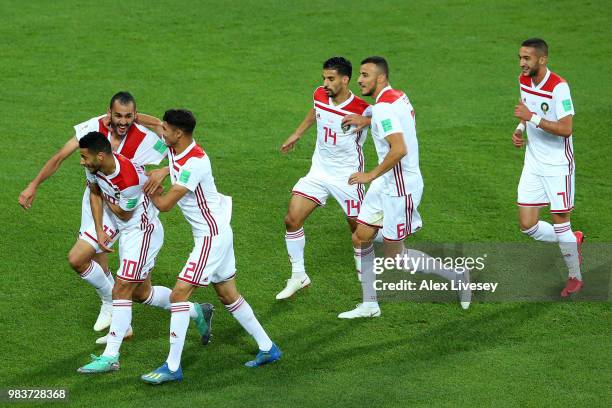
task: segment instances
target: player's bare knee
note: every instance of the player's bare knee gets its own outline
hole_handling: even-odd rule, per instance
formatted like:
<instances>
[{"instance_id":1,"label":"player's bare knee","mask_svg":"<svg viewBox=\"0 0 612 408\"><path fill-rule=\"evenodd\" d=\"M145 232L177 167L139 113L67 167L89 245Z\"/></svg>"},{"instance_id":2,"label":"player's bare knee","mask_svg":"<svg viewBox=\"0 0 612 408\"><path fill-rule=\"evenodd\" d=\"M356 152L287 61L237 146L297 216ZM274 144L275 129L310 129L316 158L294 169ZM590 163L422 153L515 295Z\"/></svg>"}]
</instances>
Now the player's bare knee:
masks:
<instances>
[{"instance_id":1,"label":"player's bare knee","mask_svg":"<svg viewBox=\"0 0 612 408\"><path fill-rule=\"evenodd\" d=\"M519 218L519 227L522 232L530 229L535 226L538 222L538 220L526 219Z\"/></svg>"},{"instance_id":2,"label":"player's bare knee","mask_svg":"<svg viewBox=\"0 0 612 408\"><path fill-rule=\"evenodd\" d=\"M89 265L89 260L84 258L82 254L77 250L76 251L73 247L68 254L67 259L69 264L74 271L80 274L86 270Z\"/></svg>"},{"instance_id":3,"label":"player's bare knee","mask_svg":"<svg viewBox=\"0 0 612 408\"><path fill-rule=\"evenodd\" d=\"M132 299L132 295L134 290L134 284L124 281L120 279L117 279L113 287L112 294L113 299Z\"/></svg>"},{"instance_id":4,"label":"player's bare knee","mask_svg":"<svg viewBox=\"0 0 612 408\"><path fill-rule=\"evenodd\" d=\"M173 303L180 302L184 302L188 300L190 296L191 291L187 290L186 288L180 287L175 287L172 291L170 295L170 301Z\"/></svg>"},{"instance_id":5,"label":"player's bare knee","mask_svg":"<svg viewBox=\"0 0 612 408\"><path fill-rule=\"evenodd\" d=\"M284 221L285 223L286 229L291 232L295 231L302 227L303 223L302 221L297 219L297 217L296 217L290 213L288 213L285 217Z\"/></svg>"}]
</instances>

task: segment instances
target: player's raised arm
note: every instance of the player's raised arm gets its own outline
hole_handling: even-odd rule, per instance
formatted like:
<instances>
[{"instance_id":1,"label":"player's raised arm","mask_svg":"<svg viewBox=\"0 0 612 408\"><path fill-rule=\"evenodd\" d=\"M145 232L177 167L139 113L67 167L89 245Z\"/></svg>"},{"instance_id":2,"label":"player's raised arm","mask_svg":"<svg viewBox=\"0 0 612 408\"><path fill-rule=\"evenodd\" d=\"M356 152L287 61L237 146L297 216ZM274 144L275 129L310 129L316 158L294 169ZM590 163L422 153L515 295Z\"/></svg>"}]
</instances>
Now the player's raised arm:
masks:
<instances>
[{"instance_id":1,"label":"player's raised arm","mask_svg":"<svg viewBox=\"0 0 612 408\"><path fill-rule=\"evenodd\" d=\"M306 115L302 122L294 132L282 145L280 149L282 153L286 153L293 149L296 143L302 136L315 122L315 112L314 108L311 108Z\"/></svg>"},{"instance_id":2,"label":"player's raised arm","mask_svg":"<svg viewBox=\"0 0 612 408\"><path fill-rule=\"evenodd\" d=\"M407 153L407 148L404 142L403 135L402 133L394 133L389 135L385 138L389 144L390 149L382 162L369 172L365 173L360 172L352 174L349 178L349 184L363 184L371 182L385 173L395 166Z\"/></svg>"},{"instance_id":3,"label":"player's raised arm","mask_svg":"<svg viewBox=\"0 0 612 408\"><path fill-rule=\"evenodd\" d=\"M161 194L161 189L159 189L153 194L149 196L156 207L162 212L166 212L171 210L189 191L189 189L183 186L177 184L173 184L166 194Z\"/></svg>"},{"instance_id":4,"label":"player's raised arm","mask_svg":"<svg viewBox=\"0 0 612 408\"><path fill-rule=\"evenodd\" d=\"M142 125L151 130L161 137L162 134L162 121L156 117L147 114L141 113L137 113L136 122Z\"/></svg>"},{"instance_id":5,"label":"player's raised arm","mask_svg":"<svg viewBox=\"0 0 612 408\"><path fill-rule=\"evenodd\" d=\"M31 208L39 185L54 174L60 167L63 161L75 151L79 146L76 138L72 137L67 141L65 145L46 162L37 175L19 195L19 204L25 209Z\"/></svg>"}]
</instances>

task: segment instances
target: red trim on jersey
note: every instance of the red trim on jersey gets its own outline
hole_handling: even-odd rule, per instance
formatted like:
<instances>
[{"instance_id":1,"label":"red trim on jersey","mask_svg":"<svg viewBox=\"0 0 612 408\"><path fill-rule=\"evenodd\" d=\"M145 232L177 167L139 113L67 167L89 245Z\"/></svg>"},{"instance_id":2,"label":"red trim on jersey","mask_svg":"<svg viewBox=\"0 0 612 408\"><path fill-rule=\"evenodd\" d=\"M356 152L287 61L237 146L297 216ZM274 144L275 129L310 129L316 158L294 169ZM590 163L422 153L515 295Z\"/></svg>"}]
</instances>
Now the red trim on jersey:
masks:
<instances>
[{"instance_id":1,"label":"red trim on jersey","mask_svg":"<svg viewBox=\"0 0 612 408\"><path fill-rule=\"evenodd\" d=\"M99 128L99 132L103 134L107 137L109 136L109 129L104 125L103 118L101 118L98 120Z\"/></svg>"},{"instance_id":2,"label":"red trim on jersey","mask_svg":"<svg viewBox=\"0 0 612 408\"><path fill-rule=\"evenodd\" d=\"M97 239L92 236L87 232L82 233L94 241L99 244Z\"/></svg>"},{"instance_id":3,"label":"red trim on jersey","mask_svg":"<svg viewBox=\"0 0 612 408\"><path fill-rule=\"evenodd\" d=\"M365 110L369 107L369 104L362 99L356 96L353 96L353 100L347 105L342 107L341 109L355 114L362 115Z\"/></svg>"},{"instance_id":4,"label":"red trim on jersey","mask_svg":"<svg viewBox=\"0 0 612 408\"><path fill-rule=\"evenodd\" d=\"M314 202L320 206L324 205L318 200L318 199L314 197L301 192L296 190L292 190L292 194L299 195L304 197Z\"/></svg>"},{"instance_id":5,"label":"red trim on jersey","mask_svg":"<svg viewBox=\"0 0 612 408\"><path fill-rule=\"evenodd\" d=\"M573 159L574 159L571 145L569 142L568 138L564 138L565 151L565 155L568 160L568 169L570 174L574 173L573 172Z\"/></svg>"},{"instance_id":6,"label":"red trim on jersey","mask_svg":"<svg viewBox=\"0 0 612 408\"><path fill-rule=\"evenodd\" d=\"M207 287L208 285L208 283L204 284L197 283L191 280L186 279L181 277L178 277L177 279L185 282L188 283L193 286L202 287Z\"/></svg>"},{"instance_id":7,"label":"red trim on jersey","mask_svg":"<svg viewBox=\"0 0 612 408\"><path fill-rule=\"evenodd\" d=\"M411 225L413 209L413 204L412 195L410 194L411 195L407 195L405 200L406 202L406 222L408 226L407 231L407 235L413 234L412 233L412 225Z\"/></svg>"},{"instance_id":8,"label":"red trim on jersey","mask_svg":"<svg viewBox=\"0 0 612 408\"><path fill-rule=\"evenodd\" d=\"M383 227L381 226L370 224L364 221L357 218L356 222L373 228L380 229Z\"/></svg>"},{"instance_id":9,"label":"red trim on jersey","mask_svg":"<svg viewBox=\"0 0 612 408\"><path fill-rule=\"evenodd\" d=\"M132 279L123 277L117 274L116 277L118 279L129 282L136 282L138 283L143 282L146 280L144 279ZM115 306L131 306L131 304L127 305L112 305Z\"/></svg>"},{"instance_id":10,"label":"red trim on jersey","mask_svg":"<svg viewBox=\"0 0 612 408\"><path fill-rule=\"evenodd\" d=\"M325 90L324 87L319 87L314 91L313 95L313 99L316 103L318 101L324 103L324 104L328 104L329 100L329 96Z\"/></svg>"},{"instance_id":11,"label":"red trim on jersey","mask_svg":"<svg viewBox=\"0 0 612 408\"><path fill-rule=\"evenodd\" d=\"M522 203L518 202L516 203L518 206L531 207L538 207L547 206L551 203Z\"/></svg>"},{"instance_id":12,"label":"red trim on jersey","mask_svg":"<svg viewBox=\"0 0 612 408\"><path fill-rule=\"evenodd\" d=\"M319 103L315 103L315 107L344 117L345 116L347 116L347 113L346 113L336 110L324 105L322 105Z\"/></svg>"},{"instance_id":13,"label":"red trim on jersey","mask_svg":"<svg viewBox=\"0 0 612 408\"><path fill-rule=\"evenodd\" d=\"M136 268L138 278L140 279L142 274L142 270L146 263L148 253L150 245L152 235L155 228L154 224L150 224L146 227L146 231L144 233L139 259Z\"/></svg>"},{"instance_id":14,"label":"red trim on jersey","mask_svg":"<svg viewBox=\"0 0 612 408\"><path fill-rule=\"evenodd\" d=\"M96 173L96 176L101 177L105 181L110 184L115 186L121 190L123 190L129 187L139 185L140 181L135 165L127 158L119 154L113 153L118 162L120 167L118 172L116 176L111 179L107 179L101 172Z\"/></svg>"},{"instance_id":15,"label":"red trim on jersey","mask_svg":"<svg viewBox=\"0 0 612 408\"><path fill-rule=\"evenodd\" d=\"M540 88L542 91L553 92L554 89L558 84L567 82L557 74L550 71L549 77L545 84Z\"/></svg>"},{"instance_id":16,"label":"red trim on jersey","mask_svg":"<svg viewBox=\"0 0 612 408\"><path fill-rule=\"evenodd\" d=\"M194 192L198 206L200 210L202 215L208 224L211 235L218 235L218 227L214 218L207 204L207 203L201 183L196 188Z\"/></svg>"},{"instance_id":17,"label":"red trim on jersey","mask_svg":"<svg viewBox=\"0 0 612 408\"><path fill-rule=\"evenodd\" d=\"M121 154L129 159L133 159L135 155L138 148L146 137L146 133L141 130L133 123L129 128L122 146L117 152Z\"/></svg>"},{"instance_id":18,"label":"red trim on jersey","mask_svg":"<svg viewBox=\"0 0 612 408\"><path fill-rule=\"evenodd\" d=\"M530 76L525 76L521 74L519 76L519 83L528 87L531 87L532 85L532 81Z\"/></svg>"},{"instance_id":19,"label":"red trim on jersey","mask_svg":"<svg viewBox=\"0 0 612 408\"><path fill-rule=\"evenodd\" d=\"M199 282L206 266L208 258L212 245L212 241L211 237L204 237L200 254L197 265L196 264L193 280Z\"/></svg>"},{"instance_id":20,"label":"red trim on jersey","mask_svg":"<svg viewBox=\"0 0 612 408\"><path fill-rule=\"evenodd\" d=\"M378 98L376 103L392 103L404 96L404 92L397 90L393 89L389 89L386 91L382 93Z\"/></svg>"},{"instance_id":21,"label":"red trim on jersey","mask_svg":"<svg viewBox=\"0 0 612 408\"><path fill-rule=\"evenodd\" d=\"M521 86L520 89L525 92L528 93L545 98L550 99L552 99L552 95L550 95L534 91L523 86Z\"/></svg>"},{"instance_id":22,"label":"red trim on jersey","mask_svg":"<svg viewBox=\"0 0 612 408\"><path fill-rule=\"evenodd\" d=\"M179 159L174 162L178 164L178 165L183 166L187 161L189 159L193 157L197 158L201 158L205 156L205 153L203 149L197 144L195 144L189 152ZM173 156L177 155L173 151Z\"/></svg>"}]
</instances>

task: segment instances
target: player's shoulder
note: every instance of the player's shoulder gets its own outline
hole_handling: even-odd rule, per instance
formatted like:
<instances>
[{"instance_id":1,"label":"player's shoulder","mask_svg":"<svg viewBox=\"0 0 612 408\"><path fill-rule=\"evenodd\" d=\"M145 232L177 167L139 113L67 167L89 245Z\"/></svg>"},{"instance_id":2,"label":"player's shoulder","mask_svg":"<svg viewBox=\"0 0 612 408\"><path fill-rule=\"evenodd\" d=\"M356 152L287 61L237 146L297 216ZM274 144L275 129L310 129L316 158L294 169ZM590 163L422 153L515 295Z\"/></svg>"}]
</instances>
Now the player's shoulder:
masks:
<instances>
[{"instance_id":1,"label":"player's shoulder","mask_svg":"<svg viewBox=\"0 0 612 408\"><path fill-rule=\"evenodd\" d=\"M385 90L377 99L375 106L387 103L387 104L391 104L395 102L405 96L405 94L403 91L390 88L390 89Z\"/></svg>"},{"instance_id":2,"label":"player's shoulder","mask_svg":"<svg viewBox=\"0 0 612 408\"><path fill-rule=\"evenodd\" d=\"M366 101L355 95L353 95L352 101L342 108L345 111L347 111L355 114L362 115L370 106Z\"/></svg>"},{"instance_id":3,"label":"player's shoulder","mask_svg":"<svg viewBox=\"0 0 612 408\"><path fill-rule=\"evenodd\" d=\"M106 135L108 134L108 130L104 124L105 115L101 115L89 119L74 126L75 130L83 135L88 132L98 131Z\"/></svg>"},{"instance_id":4,"label":"player's shoulder","mask_svg":"<svg viewBox=\"0 0 612 408\"><path fill-rule=\"evenodd\" d=\"M325 91L324 87L321 86L316 88L313 94L313 99L315 102L319 102L327 104L329 101L329 97L327 93L327 91Z\"/></svg>"},{"instance_id":5,"label":"player's shoulder","mask_svg":"<svg viewBox=\"0 0 612 408\"><path fill-rule=\"evenodd\" d=\"M182 166L195 167L205 166L207 162L209 162L208 156L202 147L196 143L187 153L175 160L178 164Z\"/></svg>"},{"instance_id":6,"label":"player's shoulder","mask_svg":"<svg viewBox=\"0 0 612 408\"><path fill-rule=\"evenodd\" d=\"M531 77L520 74L519 75L518 80L520 85L528 87L531 87L532 85L531 81Z\"/></svg>"},{"instance_id":7,"label":"player's shoulder","mask_svg":"<svg viewBox=\"0 0 612 408\"><path fill-rule=\"evenodd\" d=\"M554 90L560 87L569 87L569 86L564 78L557 74L551 71L548 78L546 82L542 87L541 89L548 92L554 92Z\"/></svg>"},{"instance_id":8,"label":"player's shoulder","mask_svg":"<svg viewBox=\"0 0 612 408\"><path fill-rule=\"evenodd\" d=\"M115 153L114 155L118 162L120 167L119 172L116 182L117 186L122 190L140 184L140 180L139 173L142 172L142 168L138 166L131 161L126 157L120 154Z\"/></svg>"}]
</instances>

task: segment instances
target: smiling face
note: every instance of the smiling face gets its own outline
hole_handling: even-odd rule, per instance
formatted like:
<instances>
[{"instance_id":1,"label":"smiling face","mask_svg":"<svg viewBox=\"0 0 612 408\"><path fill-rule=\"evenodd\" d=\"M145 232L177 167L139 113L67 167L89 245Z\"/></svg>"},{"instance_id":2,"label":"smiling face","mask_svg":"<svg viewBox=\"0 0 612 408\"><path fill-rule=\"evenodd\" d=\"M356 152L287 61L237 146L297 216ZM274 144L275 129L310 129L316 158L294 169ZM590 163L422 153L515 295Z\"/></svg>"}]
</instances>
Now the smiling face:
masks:
<instances>
[{"instance_id":1,"label":"smiling face","mask_svg":"<svg viewBox=\"0 0 612 408\"><path fill-rule=\"evenodd\" d=\"M109 112L111 120L111 126L117 135L122 138L126 136L128 131L130 127L133 123L136 117L136 111L134 103L130 102L124 106L119 100L115 100Z\"/></svg>"},{"instance_id":2,"label":"smiling face","mask_svg":"<svg viewBox=\"0 0 612 408\"><path fill-rule=\"evenodd\" d=\"M329 97L334 98L343 91L347 89L349 81L350 80L348 76L339 74L337 70L333 69L324 69L322 74L323 82L323 86Z\"/></svg>"},{"instance_id":3,"label":"smiling face","mask_svg":"<svg viewBox=\"0 0 612 408\"><path fill-rule=\"evenodd\" d=\"M547 61L547 56L539 52L536 48L523 46L519 51L519 65L521 69L521 75L525 76L534 77L543 69L545 69Z\"/></svg>"},{"instance_id":4,"label":"smiling face","mask_svg":"<svg viewBox=\"0 0 612 408\"><path fill-rule=\"evenodd\" d=\"M162 124L162 133L163 139L166 145L170 147L174 147L178 143L180 134L182 133L181 130L171 125L164 121Z\"/></svg>"},{"instance_id":5,"label":"smiling face","mask_svg":"<svg viewBox=\"0 0 612 408\"><path fill-rule=\"evenodd\" d=\"M95 173L101 169L101 166L103 159L104 152L95 153L87 148L80 148L80 164L84 167L91 173Z\"/></svg>"}]
</instances>

